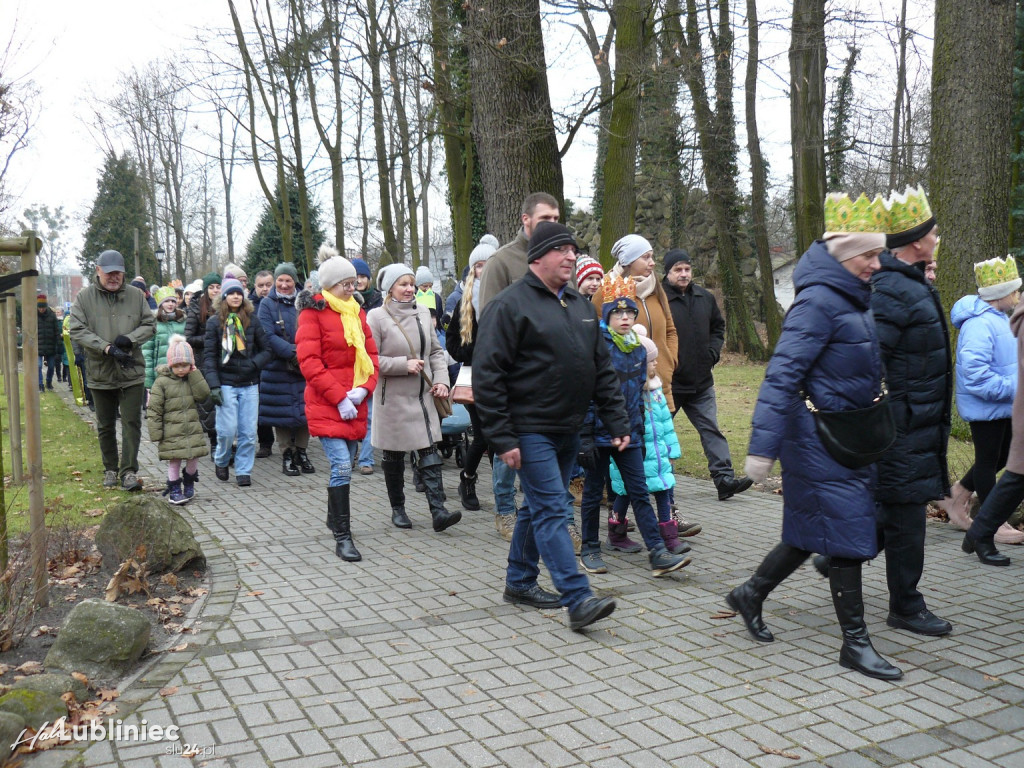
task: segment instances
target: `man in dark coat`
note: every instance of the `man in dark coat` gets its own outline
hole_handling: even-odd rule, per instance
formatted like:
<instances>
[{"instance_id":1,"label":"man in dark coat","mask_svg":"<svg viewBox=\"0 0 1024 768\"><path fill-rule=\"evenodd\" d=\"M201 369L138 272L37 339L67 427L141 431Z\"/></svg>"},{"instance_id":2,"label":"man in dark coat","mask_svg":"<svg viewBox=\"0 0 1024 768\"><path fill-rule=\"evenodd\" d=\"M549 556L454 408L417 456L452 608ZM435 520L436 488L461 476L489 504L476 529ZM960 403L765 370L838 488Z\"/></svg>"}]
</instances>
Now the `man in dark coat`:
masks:
<instances>
[{"instance_id":1,"label":"man in dark coat","mask_svg":"<svg viewBox=\"0 0 1024 768\"><path fill-rule=\"evenodd\" d=\"M613 599L594 597L587 576L577 568L572 539L564 523L566 486L579 448L579 433L591 400L619 451L629 446L630 426L622 393L595 313L587 300L568 284L575 271L577 246L568 228L555 222L538 223L527 244L528 273L492 299L482 311L473 361L473 390L484 436L501 462L518 471L529 505L520 510L511 540L504 601L548 610L563 604L568 608L570 629L578 630L608 615L616 608ZM537 583L541 557L560 596L542 590Z\"/></svg>"},{"instance_id":2,"label":"man in dark coat","mask_svg":"<svg viewBox=\"0 0 1024 768\"><path fill-rule=\"evenodd\" d=\"M951 623L930 613L917 586L923 571L927 502L944 497L950 490L946 453L951 420L952 372L948 328L939 295L925 278L925 269L932 261L937 238L937 225L921 188L891 197L892 222L886 243L891 252L881 255L881 269L873 277L872 305L897 429L897 441L877 464L878 480L876 496L879 526L885 553L890 603L887 625L928 636L946 635L952 631Z\"/></svg>"},{"instance_id":3,"label":"man in dark coat","mask_svg":"<svg viewBox=\"0 0 1024 768\"><path fill-rule=\"evenodd\" d=\"M52 381L56 365L60 358L62 347L62 327L54 312L48 305L48 300L46 294L40 292L37 296L38 328L38 375L40 392L44 392L43 366L45 361L46 371L45 390L53 391Z\"/></svg>"},{"instance_id":4,"label":"man in dark coat","mask_svg":"<svg viewBox=\"0 0 1024 768\"><path fill-rule=\"evenodd\" d=\"M725 323L714 296L693 282L691 258L684 249L672 249L666 253L664 263L665 277L663 282L678 339L678 364L673 374L671 388L676 409L672 416L681 408L699 435L710 473L718 491L719 500L725 500L750 488L752 481L746 477L735 479L728 443L717 424L717 406L712 369L720 357L725 338Z\"/></svg>"}]
</instances>

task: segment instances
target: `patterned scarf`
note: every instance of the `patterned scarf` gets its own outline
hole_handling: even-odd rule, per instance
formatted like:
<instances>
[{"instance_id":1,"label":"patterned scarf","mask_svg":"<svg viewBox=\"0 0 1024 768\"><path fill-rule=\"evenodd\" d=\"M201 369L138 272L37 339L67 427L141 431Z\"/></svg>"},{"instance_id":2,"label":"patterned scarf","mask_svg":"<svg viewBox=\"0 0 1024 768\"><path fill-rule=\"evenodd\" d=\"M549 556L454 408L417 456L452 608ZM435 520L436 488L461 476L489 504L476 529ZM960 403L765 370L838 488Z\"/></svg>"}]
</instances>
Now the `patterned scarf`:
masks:
<instances>
[{"instance_id":1,"label":"patterned scarf","mask_svg":"<svg viewBox=\"0 0 1024 768\"><path fill-rule=\"evenodd\" d=\"M360 320L360 304L353 299L344 300L335 296L328 291L323 291L322 296L333 311L337 312L340 316L346 342L355 349L356 356L353 371L353 387L362 386L372 374L374 369L372 360L365 349L365 337Z\"/></svg>"},{"instance_id":2,"label":"patterned scarf","mask_svg":"<svg viewBox=\"0 0 1024 768\"><path fill-rule=\"evenodd\" d=\"M619 334L609 326L606 326L613 342L620 351L627 354L641 345L637 334L630 330L628 334L624 335Z\"/></svg>"},{"instance_id":3,"label":"patterned scarf","mask_svg":"<svg viewBox=\"0 0 1024 768\"><path fill-rule=\"evenodd\" d=\"M227 364L232 354L236 351L244 355L246 355L245 332L240 319L237 313L231 312L226 318L222 335L221 345L223 351L222 364Z\"/></svg>"}]
</instances>

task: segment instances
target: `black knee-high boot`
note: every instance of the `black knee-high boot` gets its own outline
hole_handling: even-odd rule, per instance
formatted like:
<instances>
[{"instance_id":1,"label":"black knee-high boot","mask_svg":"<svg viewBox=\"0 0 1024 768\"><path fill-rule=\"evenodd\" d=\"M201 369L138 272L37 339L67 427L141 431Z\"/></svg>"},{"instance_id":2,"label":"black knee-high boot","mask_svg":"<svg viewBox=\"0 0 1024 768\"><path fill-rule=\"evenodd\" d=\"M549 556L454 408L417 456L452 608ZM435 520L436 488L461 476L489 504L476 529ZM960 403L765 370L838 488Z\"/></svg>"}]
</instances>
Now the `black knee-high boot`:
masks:
<instances>
[{"instance_id":1,"label":"black knee-high boot","mask_svg":"<svg viewBox=\"0 0 1024 768\"><path fill-rule=\"evenodd\" d=\"M449 512L444 505L445 497L442 481L442 460L436 452L419 455L418 464L420 476L426 488L426 495L433 523L434 532L439 532L459 522L463 516L460 511Z\"/></svg>"},{"instance_id":2,"label":"black knee-high boot","mask_svg":"<svg viewBox=\"0 0 1024 768\"><path fill-rule=\"evenodd\" d=\"M861 562L847 561L836 562L837 558L832 558L829 567L829 579L835 611L842 631L843 641L839 662L842 667L856 670L869 677L885 680L898 680L904 675L901 670L892 665L876 652L871 643L865 622L862 595Z\"/></svg>"},{"instance_id":3,"label":"black knee-high boot","mask_svg":"<svg viewBox=\"0 0 1024 768\"><path fill-rule=\"evenodd\" d=\"M726 598L728 605L742 617L749 632L754 639L760 642L772 642L775 638L762 619L762 605L768 594L803 563L811 553L780 542L764 559L751 578L728 594Z\"/></svg>"},{"instance_id":4,"label":"black knee-high boot","mask_svg":"<svg viewBox=\"0 0 1024 768\"><path fill-rule=\"evenodd\" d=\"M392 522L394 526L405 529L411 528L412 524L405 511L404 476L404 459L399 453L399 458L395 459L385 457L381 463L390 504L392 509Z\"/></svg>"},{"instance_id":5,"label":"black knee-high boot","mask_svg":"<svg viewBox=\"0 0 1024 768\"><path fill-rule=\"evenodd\" d=\"M330 522L336 544L336 555L343 560L350 562L356 562L362 560L361 555L356 548L350 532L350 485L328 487L328 518Z\"/></svg>"}]
</instances>

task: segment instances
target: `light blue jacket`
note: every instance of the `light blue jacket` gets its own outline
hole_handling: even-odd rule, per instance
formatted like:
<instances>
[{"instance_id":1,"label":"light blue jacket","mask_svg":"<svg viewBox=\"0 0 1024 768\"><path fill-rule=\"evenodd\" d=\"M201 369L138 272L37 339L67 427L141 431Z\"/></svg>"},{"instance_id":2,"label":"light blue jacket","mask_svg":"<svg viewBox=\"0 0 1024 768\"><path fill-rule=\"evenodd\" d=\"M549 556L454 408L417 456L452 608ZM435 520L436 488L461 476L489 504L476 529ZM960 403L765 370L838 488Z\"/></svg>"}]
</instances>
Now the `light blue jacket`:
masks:
<instances>
[{"instance_id":1,"label":"light blue jacket","mask_svg":"<svg viewBox=\"0 0 1024 768\"><path fill-rule=\"evenodd\" d=\"M643 391L645 437L644 444L646 451L644 467L648 490L652 492L669 490L676 484L671 460L681 457L680 446L662 388ZM609 463L613 490L620 495L626 495L626 490L615 462Z\"/></svg>"},{"instance_id":2,"label":"light blue jacket","mask_svg":"<svg viewBox=\"0 0 1024 768\"><path fill-rule=\"evenodd\" d=\"M956 302L951 311L952 324L960 330L957 345L956 376L956 403L959 414L966 422L983 421L1010 418L1017 385L1017 344L1009 324L1009 318L976 295L967 295Z\"/></svg>"}]
</instances>

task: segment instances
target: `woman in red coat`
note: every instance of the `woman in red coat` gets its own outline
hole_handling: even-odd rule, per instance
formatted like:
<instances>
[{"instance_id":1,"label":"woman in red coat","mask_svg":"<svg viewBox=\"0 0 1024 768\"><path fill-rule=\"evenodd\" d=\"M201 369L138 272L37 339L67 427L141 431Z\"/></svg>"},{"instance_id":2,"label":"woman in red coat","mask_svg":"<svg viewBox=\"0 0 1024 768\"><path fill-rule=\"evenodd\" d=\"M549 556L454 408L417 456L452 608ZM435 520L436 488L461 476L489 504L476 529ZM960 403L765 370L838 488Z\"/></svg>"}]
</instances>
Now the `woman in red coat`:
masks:
<instances>
[{"instance_id":1,"label":"woman in red coat","mask_svg":"<svg viewBox=\"0 0 1024 768\"><path fill-rule=\"evenodd\" d=\"M367 435L367 398L376 386L379 367L377 349L359 304L354 300L356 271L348 260L335 255L322 262L319 267L321 293L301 292L296 301L299 317L295 340L300 369L306 380L305 397L306 415L310 434L319 438L331 468L328 490L327 524L336 541L336 555L347 562L362 560L351 537L349 486L354 458L357 454L357 442Z\"/></svg>"}]
</instances>

